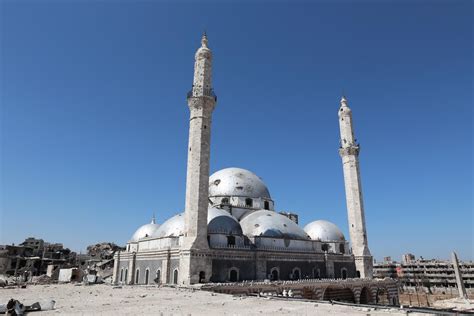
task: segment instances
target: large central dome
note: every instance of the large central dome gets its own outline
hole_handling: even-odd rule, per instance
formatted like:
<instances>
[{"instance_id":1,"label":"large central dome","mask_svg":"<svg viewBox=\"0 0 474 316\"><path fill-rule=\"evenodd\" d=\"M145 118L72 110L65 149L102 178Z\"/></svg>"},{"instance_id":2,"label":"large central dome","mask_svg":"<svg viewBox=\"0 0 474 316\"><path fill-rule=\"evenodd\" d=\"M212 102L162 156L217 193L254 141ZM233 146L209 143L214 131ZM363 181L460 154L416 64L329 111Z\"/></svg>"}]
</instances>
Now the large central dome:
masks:
<instances>
[{"instance_id":1,"label":"large central dome","mask_svg":"<svg viewBox=\"0 0 474 316\"><path fill-rule=\"evenodd\" d=\"M270 194L262 179L250 171L239 168L227 168L216 172L210 176L209 183L209 197L228 196L233 196L253 198L260 198L271 199Z\"/></svg>"}]
</instances>

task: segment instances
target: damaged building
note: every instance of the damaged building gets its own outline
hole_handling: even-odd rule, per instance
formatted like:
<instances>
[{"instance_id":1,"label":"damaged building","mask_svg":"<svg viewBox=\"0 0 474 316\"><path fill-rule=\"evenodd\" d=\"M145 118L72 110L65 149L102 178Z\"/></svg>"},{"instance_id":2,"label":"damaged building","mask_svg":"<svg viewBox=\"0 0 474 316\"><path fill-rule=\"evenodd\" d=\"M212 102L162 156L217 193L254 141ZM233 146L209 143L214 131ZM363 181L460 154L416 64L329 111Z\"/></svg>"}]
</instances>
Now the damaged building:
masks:
<instances>
[{"instance_id":1,"label":"damaged building","mask_svg":"<svg viewBox=\"0 0 474 316\"><path fill-rule=\"evenodd\" d=\"M25 241L18 245L0 245L0 275L13 276L22 276L27 280L29 277L42 275L46 274L56 267L57 268L70 264L75 264L76 257L76 253L67 248L64 248L63 244L57 243L49 243L33 237L28 237Z\"/></svg>"},{"instance_id":2,"label":"damaged building","mask_svg":"<svg viewBox=\"0 0 474 316\"><path fill-rule=\"evenodd\" d=\"M51 280L59 280L60 282L81 281L84 275L94 275L101 280L111 280L113 272L113 256L116 251L126 249L113 243L105 242L92 245L87 248L87 254L77 254L69 249L64 247L62 243L50 243L43 240L32 237L27 237L25 241L18 245L0 245L0 275L7 277L19 277L19 281L26 282L37 276L47 276Z\"/></svg>"}]
</instances>

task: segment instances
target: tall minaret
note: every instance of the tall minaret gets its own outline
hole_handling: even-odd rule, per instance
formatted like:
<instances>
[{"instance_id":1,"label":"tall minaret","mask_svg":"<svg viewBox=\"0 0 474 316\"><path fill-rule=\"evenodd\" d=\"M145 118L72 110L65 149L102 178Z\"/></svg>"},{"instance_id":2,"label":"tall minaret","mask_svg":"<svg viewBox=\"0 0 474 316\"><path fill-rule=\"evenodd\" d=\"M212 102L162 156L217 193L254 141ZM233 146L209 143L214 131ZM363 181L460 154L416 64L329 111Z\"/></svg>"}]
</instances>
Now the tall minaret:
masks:
<instances>
[{"instance_id":1,"label":"tall minaret","mask_svg":"<svg viewBox=\"0 0 474 316\"><path fill-rule=\"evenodd\" d=\"M354 129L352 121L352 113L350 108L348 107L346 98L342 96L341 105L338 112L341 138L341 145L339 152L342 159L348 216L350 238L352 245L352 252L355 258L356 269L361 278L372 278L373 274L373 260L368 247L361 183L359 161L358 157L359 153L359 147L354 136Z\"/></svg>"},{"instance_id":2,"label":"tall minaret","mask_svg":"<svg viewBox=\"0 0 474 316\"><path fill-rule=\"evenodd\" d=\"M209 249L207 238L207 224L209 175L211 120L213 110L217 99L213 92L211 82L212 60L212 53L208 46L208 40L205 33L201 41L201 46L195 54L193 88L188 94L187 99L190 113L189 139L187 168L185 214L185 231L181 246L182 254L180 261L180 282L185 284L196 283L201 279L205 280L210 278L211 271L209 262L196 252Z\"/></svg>"}]
</instances>

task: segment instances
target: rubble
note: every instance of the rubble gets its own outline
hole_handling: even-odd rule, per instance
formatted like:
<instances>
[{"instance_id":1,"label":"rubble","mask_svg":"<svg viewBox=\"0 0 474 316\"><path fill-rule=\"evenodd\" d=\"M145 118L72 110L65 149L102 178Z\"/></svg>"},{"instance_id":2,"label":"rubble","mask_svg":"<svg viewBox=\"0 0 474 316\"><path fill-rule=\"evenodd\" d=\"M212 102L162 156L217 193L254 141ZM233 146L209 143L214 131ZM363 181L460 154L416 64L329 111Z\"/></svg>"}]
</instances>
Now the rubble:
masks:
<instances>
[{"instance_id":1,"label":"rubble","mask_svg":"<svg viewBox=\"0 0 474 316\"><path fill-rule=\"evenodd\" d=\"M108 260L113 259L113 254L117 251L125 250L125 248L119 246L114 243L106 242L101 242L103 243L98 243L94 245L91 245L87 247L87 254L93 258L98 259L104 260Z\"/></svg>"},{"instance_id":2,"label":"rubble","mask_svg":"<svg viewBox=\"0 0 474 316\"><path fill-rule=\"evenodd\" d=\"M0 304L0 313L8 315L24 315L28 312L53 310L56 301L52 300L42 303L36 302L30 305L26 305L15 299L11 299L5 304Z\"/></svg>"},{"instance_id":3,"label":"rubble","mask_svg":"<svg viewBox=\"0 0 474 316\"><path fill-rule=\"evenodd\" d=\"M125 249L113 243L107 242L98 243L87 247L87 254L77 254L59 243L49 243L33 237L28 237L25 241L18 245L0 245L0 287L30 283L35 284L48 284L56 282L83 282L84 284L111 283L113 274L113 267L114 263L113 256L116 251Z\"/></svg>"}]
</instances>

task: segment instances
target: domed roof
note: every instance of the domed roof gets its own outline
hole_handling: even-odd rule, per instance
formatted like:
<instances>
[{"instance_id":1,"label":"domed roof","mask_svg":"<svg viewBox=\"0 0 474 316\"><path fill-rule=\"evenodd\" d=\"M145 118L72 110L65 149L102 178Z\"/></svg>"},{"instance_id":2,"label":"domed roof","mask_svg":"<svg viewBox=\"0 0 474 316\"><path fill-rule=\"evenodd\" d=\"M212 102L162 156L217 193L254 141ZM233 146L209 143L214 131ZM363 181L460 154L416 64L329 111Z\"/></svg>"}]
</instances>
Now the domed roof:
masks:
<instances>
[{"instance_id":1,"label":"domed roof","mask_svg":"<svg viewBox=\"0 0 474 316\"><path fill-rule=\"evenodd\" d=\"M184 234L184 213L181 213L177 214L165 221L155 233L152 237L177 237Z\"/></svg>"},{"instance_id":2,"label":"domed roof","mask_svg":"<svg viewBox=\"0 0 474 316\"><path fill-rule=\"evenodd\" d=\"M208 233L219 233L237 235L242 235L242 230L238 221L225 210L212 207L208 209ZM176 237L184 234L184 213L179 213L163 223L158 230L154 233L153 237Z\"/></svg>"},{"instance_id":3,"label":"domed roof","mask_svg":"<svg viewBox=\"0 0 474 316\"><path fill-rule=\"evenodd\" d=\"M309 240L309 238L305 231L294 222L285 216L275 212L266 210L260 210L247 214L240 222L243 232L243 233L249 237L258 236L274 237L279 238L300 239Z\"/></svg>"},{"instance_id":4,"label":"domed roof","mask_svg":"<svg viewBox=\"0 0 474 316\"><path fill-rule=\"evenodd\" d=\"M130 241L135 242L139 240L140 239L147 237L151 237L156 231L160 226L160 225L155 223L155 219L153 216L151 223L146 224L138 228L134 234L133 235Z\"/></svg>"},{"instance_id":5,"label":"domed roof","mask_svg":"<svg viewBox=\"0 0 474 316\"><path fill-rule=\"evenodd\" d=\"M238 221L231 215L226 210L212 207L214 208L209 208L208 213L208 233L222 233L228 235L242 235L242 229Z\"/></svg>"},{"instance_id":6,"label":"domed roof","mask_svg":"<svg viewBox=\"0 0 474 316\"><path fill-rule=\"evenodd\" d=\"M271 199L270 194L262 179L250 171L239 168L227 168L218 171L211 175L209 181L209 196L237 196L253 198L262 198Z\"/></svg>"},{"instance_id":7,"label":"domed roof","mask_svg":"<svg viewBox=\"0 0 474 316\"><path fill-rule=\"evenodd\" d=\"M339 228L334 224L328 221L324 220L318 220L312 222L308 224L304 227L304 231L310 236L312 240L327 241L344 241L345 237Z\"/></svg>"}]
</instances>

